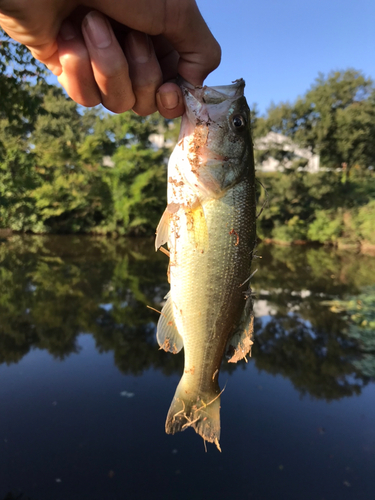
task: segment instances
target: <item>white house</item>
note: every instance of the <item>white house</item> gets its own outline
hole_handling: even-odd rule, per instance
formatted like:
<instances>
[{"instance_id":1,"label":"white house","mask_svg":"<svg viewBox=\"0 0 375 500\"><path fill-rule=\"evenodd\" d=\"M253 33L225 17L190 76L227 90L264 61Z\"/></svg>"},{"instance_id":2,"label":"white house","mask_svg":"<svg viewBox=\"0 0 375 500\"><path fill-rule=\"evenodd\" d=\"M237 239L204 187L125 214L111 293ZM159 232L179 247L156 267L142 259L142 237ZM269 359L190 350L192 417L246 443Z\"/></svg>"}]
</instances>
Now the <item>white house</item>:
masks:
<instances>
[{"instance_id":1,"label":"white house","mask_svg":"<svg viewBox=\"0 0 375 500\"><path fill-rule=\"evenodd\" d=\"M257 150L278 149L284 151L292 152L292 158L286 161L282 164L276 159L272 157L268 158L260 164L256 165L257 170L267 172L282 171L290 165L292 164L293 160L302 159L308 160L307 166L302 169L314 174L319 171L319 155L313 154L309 149L301 148L297 145L288 137L278 133L273 132L269 132L265 137L258 139L254 142L254 149Z\"/></svg>"}]
</instances>

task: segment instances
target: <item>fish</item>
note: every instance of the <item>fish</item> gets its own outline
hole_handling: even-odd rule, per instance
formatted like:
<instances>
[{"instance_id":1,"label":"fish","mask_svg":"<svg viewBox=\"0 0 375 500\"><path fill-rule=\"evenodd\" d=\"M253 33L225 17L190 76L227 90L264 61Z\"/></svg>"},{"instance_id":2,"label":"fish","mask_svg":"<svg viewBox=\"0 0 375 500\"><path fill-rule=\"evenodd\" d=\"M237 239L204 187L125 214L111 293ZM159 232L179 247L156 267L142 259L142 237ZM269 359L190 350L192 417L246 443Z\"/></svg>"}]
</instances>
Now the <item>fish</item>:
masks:
<instances>
[{"instance_id":1,"label":"fish","mask_svg":"<svg viewBox=\"0 0 375 500\"><path fill-rule=\"evenodd\" d=\"M180 83L185 105L185 113L182 117L179 139L168 162L168 203L156 230L155 249L163 248L169 255L168 278L171 285L158 321L156 334L159 347L168 352L177 353L184 347L184 371L177 388L166 419L165 429L169 435L191 427L207 442L214 443L220 452L220 401L222 392L218 382L220 366L225 353L229 358L229 362L236 362L246 357L251 351L253 332L253 310L250 284L252 259L256 241L256 199L255 174L250 114L244 93L245 80L239 79L229 85L212 87L192 85L184 81ZM166 242L169 250L162 247Z\"/></svg>"}]
</instances>

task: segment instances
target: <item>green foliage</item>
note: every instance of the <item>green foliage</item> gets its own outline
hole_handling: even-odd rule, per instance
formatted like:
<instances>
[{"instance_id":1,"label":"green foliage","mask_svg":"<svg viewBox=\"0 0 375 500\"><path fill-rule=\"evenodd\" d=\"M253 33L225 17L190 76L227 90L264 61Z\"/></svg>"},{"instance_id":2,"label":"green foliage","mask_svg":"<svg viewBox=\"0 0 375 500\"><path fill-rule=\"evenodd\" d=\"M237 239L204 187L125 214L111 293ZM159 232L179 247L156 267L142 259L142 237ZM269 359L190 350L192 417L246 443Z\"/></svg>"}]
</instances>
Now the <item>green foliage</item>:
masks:
<instances>
[{"instance_id":1,"label":"green foliage","mask_svg":"<svg viewBox=\"0 0 375 500\"><path fill-rule=\"evenodd\" d=\"M8 98L0 100L0 227L25 232L78 232L130 234L153 233L166 202L166 171L165 158L169 155L166 149L153 150L149 138L152 133L165 134L166 138L176 133L172 122L155 115L145 118L129 113L120 116L106 115L99 110L84 111L64 95L61 89L48 85L45 80L45 73L40 64L34 60L26 48L11 41L4 32L0 32L0 94Z\"/></svg>"},{"instance_id":2,"label":"green foliage","mask_svg":"<svg viewBox=\"0 0 375 500\"><path fill-rule=\"evenodd\" d=\"M307 230L305 221L300 220L298 216L295 215L287 221L284 225L275 225L272 231L272 240L290 243L297 241L302 241L306 240L306 236Z\"/></svg>"},{"instance_id":3,"label":"green foliage","mask_svg":"<svg viewBox=\"0 0 375 500\"><path fill-rule=\"evenodd\" d=\"M165 177L166 173L165 160L167 153L166 149L153 150L148 138L152 133L165 131L170 128L168 122L156 116L145 118L129 113L118 116L103 116L96 110L83 112L56 87L50 87L44 93L38 112L34 117L26 135L13 136L8 126L3 127L4 146L0 161L0 227L9 228L15 231L48 232L138 233L153 233L166 202ZM30 95L39 91L37 86L29 88ZM105 157L109 166L103 165Z\"/></svg>"},{"instance_id":4,"label":"green foliage","mask_svg":"<svg viewBox=\"0 0 375 500\"><path fill-rule=\"evenodd\" d=\"M153 116L145 118L128 113L107 119L108 125L113 129L114 139L119 145L112 157L113 168L108 169L104 176L112 196L113 208L112 216L106 222L105 231L116 231L120 234L129 234L154 233L157 224L166 203L166 168L165 159L168 153L165 149L154 150L148 140L151 134L167 128L160 118Z\"/></svg>"},{"instance_id":5,"label":"green foliage","mask_svg":"<svg viewBox=\"0 0 375 500\"><path fill-rule=\"evenodd\" d=\"M0 226L22 231L34 228L40 229L38 216L35 212L35 205L31 197L31 191L38 186L39 180L34 168L35 159L28 140L33 129L38 115L43 113L42 106L43 94L49 86L45 83L46 73L44 67L34 59L25 47L14 42L0 29L0 93L1 97L0 102Z\"/></svg>"},{"instance_id":6,"label":"green foliage","mask_svg":"<svg viewBox=\"0 0 375 500\"><path fill-rule=\"evenodd\" d=\"M33 58L25 46L19 44L10 39L6 33L0 28L0 96L2 96L0 100L0 159L4 147L5 139L3 134L5 130L11 137L23 136L32 130L33 124L39 111L42 98L42 94L48 86L45 81L47 72L44 66ZM38 92L33 84L38 83Z\"/></svg>"},{"instance_id":7,"label":"green foliage","mask_svg":"<svg viewBox=\"0 0 375 500\"><path fill-rule=\"evenodd\" d=\"M332 211L317 210L315 213L315 219L310 225L308 229L307 235L309 239L313 241L317 241L321 243L331 242L335 242L339 238L342 233L343 227L343 222L342 215Z\"/></svg>"},{"instance_id":8,"label":"green foliage","mask_svg":"<svg viewBox=\"0 0 375 500\"><path fill-rule=\"evenodd\" d=\"M352 321L348 315L332 309L332 302L327 297L344 298L349 296L352 300L362 302L362 314L373 318L373 282L375 261L373 257L335 250L329 247L281 246L263 245L256 252L263 257L257 264L259 269L252 282L252 288L256 294L255 307L265 304L267 308L261 321L255 323L256 334L253 355L257 368L288 377L301 393L331 400L360 393L362 388L375 374L375 353L368 342L372 337L372 346L375 335L367 335L362 326L355 336L351 329Z\"/></svg>"},{"instance_id":9,"label":"green foliage","mask_svg":"<svg viewBox=\"0 0 375 500\"><path fill-rule=\"evenodd\" d=\"M103 351L115 350L119 366L125 372L138 373L151 364L161 367L165 362L155 343L154 336L157 314L145 306L149 305L159 308L158 297L161 301L168 289L165 283L166 259L161 253L156 254L150 240L133 243L123 239L117 240L103 238L53 237L27 237L13 236L9 241L0 245L0 361L9 363L18 361L32 348L46 349L55 357L62 359L76 350L76 338L82 332L90 332L95 336L98 348ZM177 360L171 356L165 367L166 372L181 363L181 359Z\"/></svg>"},{"instance_id":10,"label":"green foliage","mask_svg":"<svg viewBox=\"0 0 375 500\"><path fill-rule=\"evenodd\" d=\"M333 171L310 174L290 167L285 173L258 173L258 178L267 190L268 202L258 220L258 236L262 239L266 238L289 243L297 240L314 241L322 243L341 244L370 245L375 243L374 236L374 227L375 179L374 174L370 172L352 175L350 179L345 183L340 182L341 173ZM261 206L265 201L266 196L263 190L259 188L260 195L258 205Z\"/></svg>"},{"instance_id":11,"label":"green foliage","mask_svg":"<svg viewBox=\"0 0 375 500\"><path fill-rule=\"evenodd\" d=\"M265 174L259 171L258 176L267 189L269 196L269 209L264 211L259 221L258 236L285 242L305 240L337 244L374 244L373 230L375 190L374 173L367 168L375 165L375 89L372 80L355 70L330 73L327 77L319 75L311 89L293 103L283 103L271 106L266 117L258 118L255 124L254 136L259 139L271 131L283 135L297 145L320 155L320 165L324 168L317 174L310 174L304 170L307 160L295 159L293 151L279 143L269 142L255 151L256 161L261 163L271 157L279 161L282 172L277 174Z\"/></svg>"},{"instance_id":12,"label":"green foliage","mask_svg":"<svg viewBox=\"0 0 375 500\"><path fill-rule=\"evenodd\" d=\"M374 361L375 345L375 286L371 285L363 288L360 294L355 296L348 296L340 300L334 300L327 303L333 313L343 314L347 322L346 332L349 337L354 339L358 342L363 353L362 359L354 361L355 365L360 367L365 375L375 379L375 365Z\"/></svg>"},{"instance_id":13,"label":"green foliage","mask_svg":"<svg viewBox=\"0 0 375 500\"><path fill-rule=\"evenodd\" d=\"M375 245L375 200L372 200L367 204L363 206L358 210L358 214L356 218L357 225L359 234L365 242Z\"/></svg>"},{"instance_id":14,"label":"green foliage","mask_svg":"<svg viewBox=\"0 0 375 500\"><path fill-rule=\"evenodd\" d=\"M166 203L166 160L171 152L165 148L155 149L150 142L151 134L161 134L174 145L177 138L179 126L156 115L145 118L128 112L118 116L105 114L98 109L84 111L64 95L63 91L46 83L44 70L25 48L10 41L6 35L0 33L0 93L8 98L0 100L0 227L22 232L46 233L153 234ZM264 137L268 131L281 132L301 146L320 152L322 164L330 169L311 176L304 170L307 160L295 156L294 152L273 144L255 152L258 163L273 155L285 167L284 172L270 174L258 173L258 178L268 190L268 205L264 191L259 187L259 205L267 205L258 221L259 238L267 238L288 243L310 240L336 244L375 244L372 228L375 194L374 174L365 168L375 163L374 121L375 93L372 82L356 70L331 73L327 78L320 76L310 90L293 104L286 103L271 107L267 117L260 117L254 104L251 117L254 139ZM336 173L336 166L343 168Z\"/></svg>"}]
</instances>

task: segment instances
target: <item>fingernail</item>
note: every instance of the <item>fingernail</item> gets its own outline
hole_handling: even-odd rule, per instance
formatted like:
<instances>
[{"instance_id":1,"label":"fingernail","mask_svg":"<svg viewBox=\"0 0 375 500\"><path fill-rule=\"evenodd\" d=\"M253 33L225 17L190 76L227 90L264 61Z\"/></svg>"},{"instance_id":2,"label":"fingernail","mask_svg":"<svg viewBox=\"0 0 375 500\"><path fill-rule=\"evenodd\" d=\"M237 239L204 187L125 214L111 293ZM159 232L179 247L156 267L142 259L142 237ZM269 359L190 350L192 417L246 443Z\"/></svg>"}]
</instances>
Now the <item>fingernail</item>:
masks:
<instances>
[{"instance_id":1,"label":"fingernail","mask_svg":"<svg viewBox=\"0 0 375 500\"><path fill-rule=\"evenodd\" d=\"M110 30L108 21L95 11L91 11L93 12L88 13L84 19L83 24L85 28L91 42L96 48L103 49L108 47L112 42L112 38Z\"/></svg>"},{"instance_id":2,"label":"fingernail","mask_svg":"<svg viewBox=\"0 0 375 500\"><path fill-rule=\"evenodd\" d=\"M176 108L179 103L179 96L177 92L173 91L169 92L158 92L157 94L159 97L162 105L165 109L172 110Z\"/></svg>"},{"instance_id":3,"label":"fingernail","mask_svg":"<svg viewBox=\"0 0 375 500\"><path fill-rule=\"evenodd\" d=\"M76 37L76 31L74 26L70 21L66 20L61 24L59 35L60 35L62 39L66 41L71 40Z\"/></svg>"},{"instance_id":4,"label":"fingernail","mask_svg":"<svg viewBox=\"0 0 375 500\"><path fill-rule=\"evenodd\" d=\"M143 63L147 62L150 58L151 53L151 49L149 37L145 33L134 31L129 33L127 39L129 52L131 57L134 61L139 63Z\"/></svg>"}]
</instances>

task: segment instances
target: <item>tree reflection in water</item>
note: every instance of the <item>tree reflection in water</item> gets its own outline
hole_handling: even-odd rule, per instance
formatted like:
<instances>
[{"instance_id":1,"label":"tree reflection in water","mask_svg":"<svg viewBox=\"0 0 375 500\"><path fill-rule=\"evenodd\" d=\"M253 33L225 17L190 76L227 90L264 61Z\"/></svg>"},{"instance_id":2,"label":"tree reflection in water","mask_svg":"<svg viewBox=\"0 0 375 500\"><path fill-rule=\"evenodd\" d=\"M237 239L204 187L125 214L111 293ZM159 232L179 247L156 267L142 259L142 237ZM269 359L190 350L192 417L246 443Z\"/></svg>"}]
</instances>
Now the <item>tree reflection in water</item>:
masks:
<instances>
[{"instance_id":1,"label":"tree reflection in water","mask_svg":"<svg viewBox=\"0 0 375 500\"><path fill-rule=\"evenodd\" d=\"M46 349L54 358L62 359L78 351L77 336L82 333L92 334L99 352L113 351L115 364L124 373L138 374L151 366L167 374L182 371L183 355L172 356L159 351L155 338L155 328L158 317L147 305L159 310L169 287L166 278L167 259L163 254L154 252L152 240L112 239L74 236L34 237L12 236L0 242L0 363L16 363L32 349ZM257 253L263 257L257 263L259 270L252 281L256 295L256 308L261 316L256 319L253 357L257 368L274 374L279 373L288 378L301 393L329 400L360 393L375 372L375 354L365 347L360 328L353 329L352 321L344 309L339 313L333 309L330 300L359 295L364 287L372 285L375 274L375 258L320 248L262 246ZM238 368L223 362L223 370L231 371ZM365 333L369 335L368 324Z\"/></svg>"}]
</instances>

